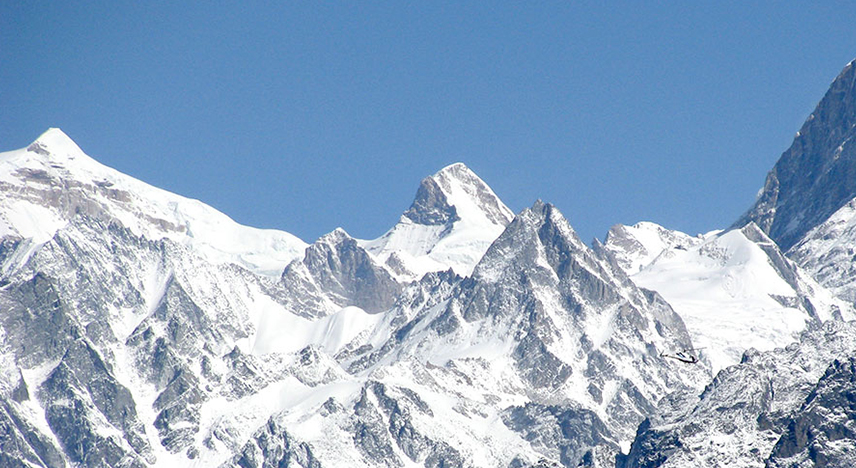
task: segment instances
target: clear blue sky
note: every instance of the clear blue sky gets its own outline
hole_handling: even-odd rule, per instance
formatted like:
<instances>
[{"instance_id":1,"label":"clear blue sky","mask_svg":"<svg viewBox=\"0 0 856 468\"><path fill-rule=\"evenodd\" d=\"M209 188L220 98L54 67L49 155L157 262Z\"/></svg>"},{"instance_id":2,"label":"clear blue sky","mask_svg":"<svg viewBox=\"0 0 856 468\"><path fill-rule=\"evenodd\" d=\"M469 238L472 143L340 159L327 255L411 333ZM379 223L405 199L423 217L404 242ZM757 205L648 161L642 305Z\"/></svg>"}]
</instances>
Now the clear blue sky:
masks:
<instances>
[{"instance_id":1,"label":"clear blue sky","mask_svg":"<svg viewBox=\"0 0 856 468\"><path fill-rule=\"evenodd\" d=\"M856 55L856 8L847 2L237 2L80 2L0 2L0 150L24 147L49 126L61 127L89 154L107 165L157 186L204 201L246 225L287 230L309 241L341 225L354 236L373 239L394 224L410 203L421 178L454 161L466 162L516 212L539 198L559 206L585 241L602 236L612 224L649 220L693 234L727 226L750 205L765 176L840 69Z\"/></svg>"}]
</instances>

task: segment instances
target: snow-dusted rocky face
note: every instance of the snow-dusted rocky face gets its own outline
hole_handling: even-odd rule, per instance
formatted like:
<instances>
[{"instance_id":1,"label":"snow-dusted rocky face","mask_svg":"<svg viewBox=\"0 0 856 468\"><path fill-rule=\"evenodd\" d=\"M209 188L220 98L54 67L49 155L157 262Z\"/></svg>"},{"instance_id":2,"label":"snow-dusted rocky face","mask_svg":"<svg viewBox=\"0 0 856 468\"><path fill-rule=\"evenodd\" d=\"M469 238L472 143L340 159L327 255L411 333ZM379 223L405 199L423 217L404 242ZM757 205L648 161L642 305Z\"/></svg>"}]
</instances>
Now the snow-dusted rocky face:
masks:
<instances>
[{"instance_id":1,"label":"snow-dusted rocky face","mask_svg":"<svg viewBox=\"0 0 856 468\"><path fill-rule=\"evenodd\" d=\"M856 134L856 61L848 64L833 82L825 95L797 133L790 148L784 152L768 175L766 182L755 204L733 226L741 227L752 220L784 250L788 250L802 239L808 231L821 224L842 207L856 197L856 147L853 143L853 138Z\"/></svg>"},{"instance_id":2,"label":"snow-dusted rocky face","mask_svg":"<svg viewBox=\"0 0 856 468\"><path fill-rule=\"evenodd\" d=\"M827 288L838 297L852 304L856 303L856 264L853 260L856 255L856 198L837 211L824 222L807 233L805 237L789 251L788 255L803 267L822 285Z\"/></svg>"},{"instance_id":3,"label":"snow-dusted rocky face","mask_svg":"<svg viewBox=\"0 0 856 468\"><path fill-rule=\"evenodd\" d=\"M829 321L822 326L805 332L796 343L764 353L749 351L741 363L722 370L700 395L672 395L658 414L641 426L629 455L619 457L617 467L653 466L698 468L721 465L740 467L771 467L818 466L814 461L822 460L830 466L853 466L854 460L852 429L852 402L846 402L856 391L853 376L852 357L856 351L856 322Z\"/></svg>"}]
</instances>

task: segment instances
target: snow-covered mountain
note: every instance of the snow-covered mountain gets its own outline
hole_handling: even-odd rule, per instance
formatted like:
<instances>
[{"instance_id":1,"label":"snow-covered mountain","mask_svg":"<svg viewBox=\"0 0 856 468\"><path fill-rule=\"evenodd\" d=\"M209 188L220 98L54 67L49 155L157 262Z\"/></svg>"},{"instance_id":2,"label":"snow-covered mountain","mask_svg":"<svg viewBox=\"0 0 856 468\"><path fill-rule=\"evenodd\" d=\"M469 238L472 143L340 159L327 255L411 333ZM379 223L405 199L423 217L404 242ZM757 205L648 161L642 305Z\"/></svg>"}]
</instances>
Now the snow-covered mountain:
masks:
<instances>
[{"instance_id":1,"label":"snow-covered mountain","mask_svg":"<svg viewBox=\"0 0 856 468\"><path fill-rule=\"evenodd\" d=\"M465 164L454 164L423 180L410 207L387 233L375 240L358 240L340 228L308 244L287 233L244 227L202 203L154 188L95 162L58 129L50 129L27 148L0 154L0 466L23 467L410 467L851 466L854 462L854 305L856 221L856 170L849 144L856 109L852 62L841 74L769 176L757 203L731 229L692 236L650 223L612 227L604 244L584 245L557 207L538 201L515 216Z\"/></svg>"},{"instance_id":2,"label":"snow-covered mountain","mask_svg":"<svg viewBox=\"0 0 856 468\"><path fill-rule=\"evenodd\" d=\"M234 263L260 274L278 275L287 264L302 254L306 244L294 236L283 231L255 229L237 224L225 215L198 201L185 198L156 188L120 173L97 162L88 156L62 131L54 128L47 131L27 148L0 154L0 236L14 236L29 240L35 245L45 242L77 216L86 215L107 223L115 222L150 240L165 239L188 245L214 263Z\"/></svg>"},{"instance_id":3,"label":"snow-covered mountain","mask_svg":"<svg viewBox=\"0 0 856 468\"><path fill-rule=\"evenodd\" d=\"M605 463L630 442L636 427L666 392L701 387L710 375L704 364L690 367L660 357L661 353L693 346L681 319L659 295L637 288L622 271L583 244L556 208L540 202L514 217L485 184L462 164L453 165L424 180L410 209L390 232L377 241L358 241L339 228L308 246L287 233L243 228L204 204L155 189L94 162L58 130L50 130L26 149L4 153L0 294L2 333L0 400L2 461L11 466L531 466L543 461L572 466L584 461Z\"/></svg>"},{"instance_id":4,"label":"snow-covered mountain","mask_svg":"<svg viewBox=\"0 0 856 468\"><path fill-rule=\"evenodd\" d=\"M740 227L752 220L786 251L800 241L807 232L825 221L834 213L856 197L856 147L852 140L856 132L856 60L848 64L834 80L826 94L797 133L790 148L784 152L768 175L765 184L754 205L735 223L735 227Z\"/></svg>"},{"instance_id":5,"label":"snow-covered mountain","mask_svg":"<svg viewBox=\"0 0 856 468\"><path fill-rule=\"evenodd\" d=\"M397 277L403 280L417 279L426 273L433 271L441 271L451 268L459 275L468 276L491 244L511 221L514 215L484 182L461 162L446 167L421 182L414 201L395 226L377 240L359 242L363 247L373 255Z\"/></svg>"},{"instance_id":6,"label":"snow-covered mountain","mask_svg":"<svg viewBox=\"0 0 856 468\"><path fill-rule=\"evenodd\" d=\"M650 223L640 223L634 226L616 226L611 229L603 246L631 276L638 286L657 291L670 303L684 320L696 346L703 348L699 354L710 361L714 372L739 362L744 351L749 348L765 351L784 346L798 338L799 334L808 327L832 319L854 319L852 307L821 286L799 266L785 257L774 243L753 222L739 229L694 237Z\"/></svg>"}]
</instances>

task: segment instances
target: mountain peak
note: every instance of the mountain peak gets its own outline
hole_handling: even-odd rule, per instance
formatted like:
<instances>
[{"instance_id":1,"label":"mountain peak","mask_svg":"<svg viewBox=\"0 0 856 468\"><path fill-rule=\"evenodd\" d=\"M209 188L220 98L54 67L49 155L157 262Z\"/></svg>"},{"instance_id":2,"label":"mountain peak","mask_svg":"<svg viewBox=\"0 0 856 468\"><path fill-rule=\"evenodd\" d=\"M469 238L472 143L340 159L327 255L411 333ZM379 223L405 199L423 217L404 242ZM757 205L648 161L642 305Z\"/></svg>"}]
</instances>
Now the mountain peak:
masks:
<instances>
[{"instance_id":1,"label":"mountain peak","mask_svg":"<svg viewBox=\"0 0 856 468\"><path fill-rule=\"evenodd\" d=\"M492 244L474 270L473 277L486 282L495 282L509 271L516 272L521 266L533 261L540 265L553 264L555 259L578 255L589 256L589 249L585 246L562 213L554 206L539 199L532 206L521 211L496 241ZM539 261L531 260L539 256L547 256L550 260ZM554 256L549 252L563 252ZM509 263L509 259L520 259ZM595 260L587 259L587 263Z\"/></svg>"},{"instance_id":2,"label":"mountain peak","mask_svg":"<svg viewBox=\"0 0 856 468\"><path fill-rule=\"evenodd\" d=\"M445 188L453 182L464 185L468 185L478 189L485 189L490 190L486 183L480 178L467 166L463 162L458 162L446 166L428 178L432 179Z\"/></svg>"},{"instance_id":3,"label":"mountain peak","mask_svg":"<svg viewBox=\"0 0 856 468\"><path fill-rule=\"evenodd\" d=\"M455 163L422 180L412 204L402 215L399 223L378 239L362 242L366 249L376 257L379 263L397 265L391 268L400 279L409 280L418 278L430 271L444 271L451 268L457 273L465 276L470 274L473 268L490 245L513 219L513 213L502 202L484 181L462 163Z\"/></svg>"},{"instance_id":4,"label":"mountain peak","mask_svg":"<svg viewBox=\"0 0 856 468\"><path fill-rule=\"evenodd\" d=\"M835 79L821 101L802 126L789 149L785 151L768 175L762 192L752 207L733 226L740 227L752 220L785 250L793 246L810 230L824 221L837 210L856 197L856 145L851 144L856 133L856 63L852 60Z\"/></svg>"},{"instance_id":5,"label":"mountain peak","mask_svg":"<svg viewBox=\"0 0 856 468\"><path fill-rule=\"evenodd\" d=\"M494 225L507 225L513 217L513 213L504 205L486 183L464 164L459 162L445 167L433 175L423 179L411 206L403 216L416 223L427 225L441 225L454 223L464 216L468 218L481 218Z\"/></svg>"},{"instance_id":6,"label":"mountain peak","mask_svg":"<svg viewBox=\"0 0 856 468\"><path fill-rule=\"evenodd\" d=\"M433 176L436 177L445 177L447 176L458 177L462 175L465 176L475 176L475 173L467 167L463 162L457 162L444 167Z\"/></svg>"},{"instance_id":7,"label":"mountain peak","mask_svg":"<svg viewBox=\"0 0 856 468\"><path fill-rule=\"evenodd\" d=\"M337 227L332 231L320 237L317 242L333 245L337 244L344 240L351 239L353 238L341 227Z\"/></svg>"},{"instance_id":8,"label":"mountain peak","mask_svg":"<svg viewBox=\"0 0 856 468\"><path fill-rule=\"evenodd\" d=\"M291 234L280 231L258 229L240 225L224 214L198 201L159 189L104 165L87 155L71 138L58 128L49 128L26 148L5 152L0 159L0 184L9 184L0 196L0 232L10 232L42 244L81 215L107 223L117 223L127 228L134 234L154 241L167 238L182 244L192 244L213 263L235 263L260 274L278 276L289 263L302 254L307 245Z\"/></svg>"},{"instance_id":9,"label":"mountain peak","mask_svg":"<svg viewBox=\"0 0 856 468\"><path fill-rule=\"evenodd\" d=\"M81 148L67 135L61 129L57 128L51 127L39 136L32 144L28 146L27 151L34 152L46 156L50 155L59 156L71 156L73 157L85 155Z\"/></svg>"}]
</instances>

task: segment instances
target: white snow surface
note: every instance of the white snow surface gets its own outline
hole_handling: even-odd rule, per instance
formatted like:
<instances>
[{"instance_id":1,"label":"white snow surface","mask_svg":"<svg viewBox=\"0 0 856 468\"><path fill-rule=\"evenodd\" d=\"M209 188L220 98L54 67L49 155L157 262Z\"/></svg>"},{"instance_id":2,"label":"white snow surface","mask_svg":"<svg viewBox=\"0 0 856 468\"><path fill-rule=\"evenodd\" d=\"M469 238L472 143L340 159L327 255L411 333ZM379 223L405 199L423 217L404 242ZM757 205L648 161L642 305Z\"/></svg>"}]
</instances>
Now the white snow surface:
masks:
<instances>
[{"instance_id":1,"label":"white snow surface","mask_svg":"<svg viewBox=\"0 0 856 468\"><path fill-rule=\"evenodd\" d=\"M514 216L513 212L503 204L488 185L462 163L455 163L442 169L430 177L440 188L447 204L455 208L458 218L450 225L428 225L417 223L403 215L395 226L382 236L373 240L359 242L381 264L385 264L391 273L400 280L407 281L417 279L429 272L451 269L461 276L468 276L491 244L502 232ZM396 268L390 265L396 260L405 268Z\"/></svg>"},{"instance_id":2,"label":"white snow surface","mask_svg":"<svg viewBox=\"0 0 856 468\"><path fill-rule=\"evenodd\" d=\"M264 307L257 328L258 332L253 341L252 352L256 354L266 354L275 352L286 353L296 352L311 344L317 346L331 356L336 354L345 345L349 343L362 333L372 330L384 319L383 314L369 314L357 307L346 307L331 315L313 321L287 312L270 300L268 307Z\"/></svg>"},{"instance_id":3,"label":"white snow surface","mask_svg":"<svg viewBox=\"0 0 856 468\"><path fill-rule=\"evenodd\" d=\"M649 262L651 251L625 250L621 245L607 244L608 249L625 256L629 261L621 263L638 286L659 292L683 319L696 347L704 348L699 354L709 360L714 372L739 362L744 351L751 348L763 351L786 345L796 339L813 318L800 305L800 293L809 293L820 319L829 319L835 308L850 309L792 264L798 272L796 276L800 291L786 281L774 265L770 257L758 243L750 240L742 230L709 233L695 238L676 231L670 231L650 222L624 228L639 244L663 249ZM696 239L688 247L686 243L673 244L672 239ZM662 236L661 240L652 237L652 233Z\"/></svg>"},{"instance_id":4,"label":"white snow surface","mask_svg":"<svg viewBox=\"0 0 856 468\"><path fill-rule=\"evenodd\" d=\"M700 235L693 237L679 231L670 230L651 222L640 222L632 226L620 225L613 226L607 234L605 248L615 256L623 270L629 274L636 274L644 267L650 264L662 253L671 249L687 249L697 245L703 241L704 236Z\"/></svg>"},{"instance_id":5,"label":"white snow surface","mask_svg":"<svg viewBox=\"0 0 856 468\"><path fill-rule=\"evenodd\" d=\"M183 244L189 244L213 263L236 263L258 274L278 275L288 263L301 255L306 246L304 242L287 232L254 228L240 225L221 212L199 201L187 198L156 188L103 165L88 156L61 129L51 128L26 149L0 153L0 234L14 234L39 244L48 240L77 213L94 214L108 213L110 217L150 240L168 238Z\"/></svg>"}]
</instances>

